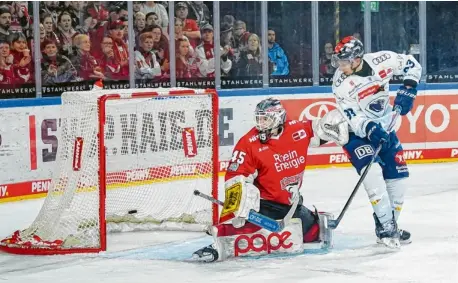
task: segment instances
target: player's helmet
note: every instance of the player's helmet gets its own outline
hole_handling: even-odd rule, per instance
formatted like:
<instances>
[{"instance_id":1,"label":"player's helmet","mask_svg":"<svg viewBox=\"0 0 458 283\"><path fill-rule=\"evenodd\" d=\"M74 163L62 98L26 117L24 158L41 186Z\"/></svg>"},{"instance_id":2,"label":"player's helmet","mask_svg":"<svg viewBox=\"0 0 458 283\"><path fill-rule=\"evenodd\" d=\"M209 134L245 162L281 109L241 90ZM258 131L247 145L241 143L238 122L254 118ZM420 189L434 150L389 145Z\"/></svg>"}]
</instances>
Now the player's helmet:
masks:
<instances>
[{"instance_id":1,"label":"player's helmet","mask_svg":"<svg viewBox=\"0 0 458 283\"><path fill-rule=\"evenodd\" d=\"M348 61L350 62L356 58L362 58L364 54L364 48L362 42L356 38L352 36L347 36L340 41L335 47L331 62L333 67L338 68L339 66L339 61Z\"/></svg>"},{"instance_id":2,"label":"player's helmet","mask_svg":"<svg viewBox=\"0 0 458 283\"><path fill-rule=\"evenodd\" d=\"M283 127L284 123L286 119L286 111L279 100L272 98L268 98L258 103L255 110L255 123L256 127L259 132L259 136L261 143L266 143L269 139L272 134L272 130Z\"/></svg>"}]
</instances>

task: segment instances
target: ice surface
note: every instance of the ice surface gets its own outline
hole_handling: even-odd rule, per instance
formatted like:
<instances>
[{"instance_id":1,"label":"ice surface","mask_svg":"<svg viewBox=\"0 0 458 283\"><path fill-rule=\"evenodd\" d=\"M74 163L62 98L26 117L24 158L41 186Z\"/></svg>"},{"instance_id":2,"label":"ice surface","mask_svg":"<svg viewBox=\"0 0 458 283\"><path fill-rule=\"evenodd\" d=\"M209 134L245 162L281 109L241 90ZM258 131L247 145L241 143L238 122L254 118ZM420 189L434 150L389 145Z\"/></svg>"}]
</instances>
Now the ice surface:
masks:
<instances>
[{"instance_id":1,"label":"ice surface","mask_svg":"<svg viewBox=\"0 0 458 283\"><path fill-rule=\"evenodd\" d=\"M110 234L108 240L108 251L97 255L35 256L20 256L0 253L0 282L28 283L47 282L63 283L68 282L131 282L135 283L222 282L351 282L458 282L458 163L411 165L410 185L399 225L412 233L413 243L404 247L398 252L389 252L375 245L374 227L370 205L365 192L361 189L334 235L334 249L327 253L312 252L292 257L275 257L259 259L239 259L221 263L201 264L183 262L193 251L212 242L211 238L200 233L176 232L140 232ZM318 209L332 212L337 216L358 179L352 168L331 169L307 170L304 178L304 186L301 190L307 206L316 205ZM14 230L27 227L34 219L44 200L34 200L17 203L0 204L0 236L7 236Z\"/></svg>"}]
</instances>

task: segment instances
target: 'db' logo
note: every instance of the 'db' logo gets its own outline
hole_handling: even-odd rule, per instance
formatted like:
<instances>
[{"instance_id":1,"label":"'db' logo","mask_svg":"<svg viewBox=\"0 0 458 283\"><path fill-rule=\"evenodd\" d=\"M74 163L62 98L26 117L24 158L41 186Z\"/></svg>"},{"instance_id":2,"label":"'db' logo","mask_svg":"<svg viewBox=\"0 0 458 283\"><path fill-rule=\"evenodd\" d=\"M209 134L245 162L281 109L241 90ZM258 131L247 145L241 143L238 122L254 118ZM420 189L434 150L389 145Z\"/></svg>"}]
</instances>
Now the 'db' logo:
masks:
<instances>
[{"instance_id":1,"label":"'db' logo","mask_svg":"<svg viewBox=\"0 0 458 283\"><path fill-rule=\"evenodd\" d=\"M197 146L195 137L195 133L193 128L184 128L182 134L184 152L186 157L193 157L197 155Z\"/></svg>"},{"instance_id":2,"label":"'db' logo","mask_svg":"<svg viewBox=\"0 0 458 283\"><path fill-rule=\"evenodd\" d=\"M306 131L304 129L300 129L302 130L296 131L296 132L292 134L292 137L294 141L298 141L307 137Z\"/></svg>"},{"instance_id":3,"label":"'db' logo","mask_svg":"<svg viewBox=\"0 0 458 283\"><path fill-rule=\"evenodd\" d=\"M364 145L359 147L354 150L355 154L358 159L361 159L368 156L372 156L374 153L374 152L373 148L369 145Z\"/></svg>"}]
</instances>

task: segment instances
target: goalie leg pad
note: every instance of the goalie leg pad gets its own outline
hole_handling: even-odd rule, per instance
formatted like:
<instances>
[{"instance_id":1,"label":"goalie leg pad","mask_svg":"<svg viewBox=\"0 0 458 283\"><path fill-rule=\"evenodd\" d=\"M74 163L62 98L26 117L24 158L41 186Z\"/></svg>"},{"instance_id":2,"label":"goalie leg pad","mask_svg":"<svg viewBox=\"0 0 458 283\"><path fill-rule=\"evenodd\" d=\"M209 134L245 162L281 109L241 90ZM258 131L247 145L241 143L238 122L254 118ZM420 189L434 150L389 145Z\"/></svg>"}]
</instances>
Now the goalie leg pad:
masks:
<instances>
[{"instance_id":1,"label":"goalie leg pad","mask_svg":"<svg viewBox=\"0 0 458 283\"><path fill-rule=\"evenodd\" d=\"M303 238L301 221L298 219L292 219L282 232L272 232L258 227L248 222L244 227L236 228L229 224L222 224L214 227L213 236L215 241L214 246L218 251L219 256L218 260L224 260L228 258L234 257L257 256L271 254L284 253L288 254L293 253L299 253L303 252L303 248L302 244Z\"/></svg>"}]
</instances>

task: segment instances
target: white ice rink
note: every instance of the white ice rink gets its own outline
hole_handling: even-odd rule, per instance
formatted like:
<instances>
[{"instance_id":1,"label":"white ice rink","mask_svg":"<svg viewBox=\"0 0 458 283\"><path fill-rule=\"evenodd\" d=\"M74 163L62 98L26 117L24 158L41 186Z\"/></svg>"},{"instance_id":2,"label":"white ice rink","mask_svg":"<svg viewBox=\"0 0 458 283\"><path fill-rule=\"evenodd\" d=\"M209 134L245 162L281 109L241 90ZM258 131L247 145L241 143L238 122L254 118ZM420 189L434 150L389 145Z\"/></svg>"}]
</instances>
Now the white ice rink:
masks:
<instances>
[{"instance_id":1,"label":"white ice rink","mask_svg":"<svg viewBox=\"0 0 458 283\"><path fill-rule=\"evenodd\" d=\"M289 282L365 282L458 282L458 163L410 165L411 174L410 185L399 225L412 233L413 243L404 247L398 252L389 252L375 245L374 226L371 209L364 188L360 190L346 215L334 235L334 249L327 253L310 253L292 257L231 260L223 263L199 264L180 262L197 249L211 242L211 238L200 233L156 232L143 232L110 234L108 242L108 251L97 255L35 256L18 256L0 253L0 282L28 283L49 282L57 283L74 282L88 283L93 282L153 283L208 282ZM307 170L302 192L307 206L315 205L321 210L331 211L337 216L358 179L352 168L339 169ZM44 200L35 200L17 203L0 204L0 237L7 236L14 230L28 226L34 219Z\"/></svg>"}]
</instances>

